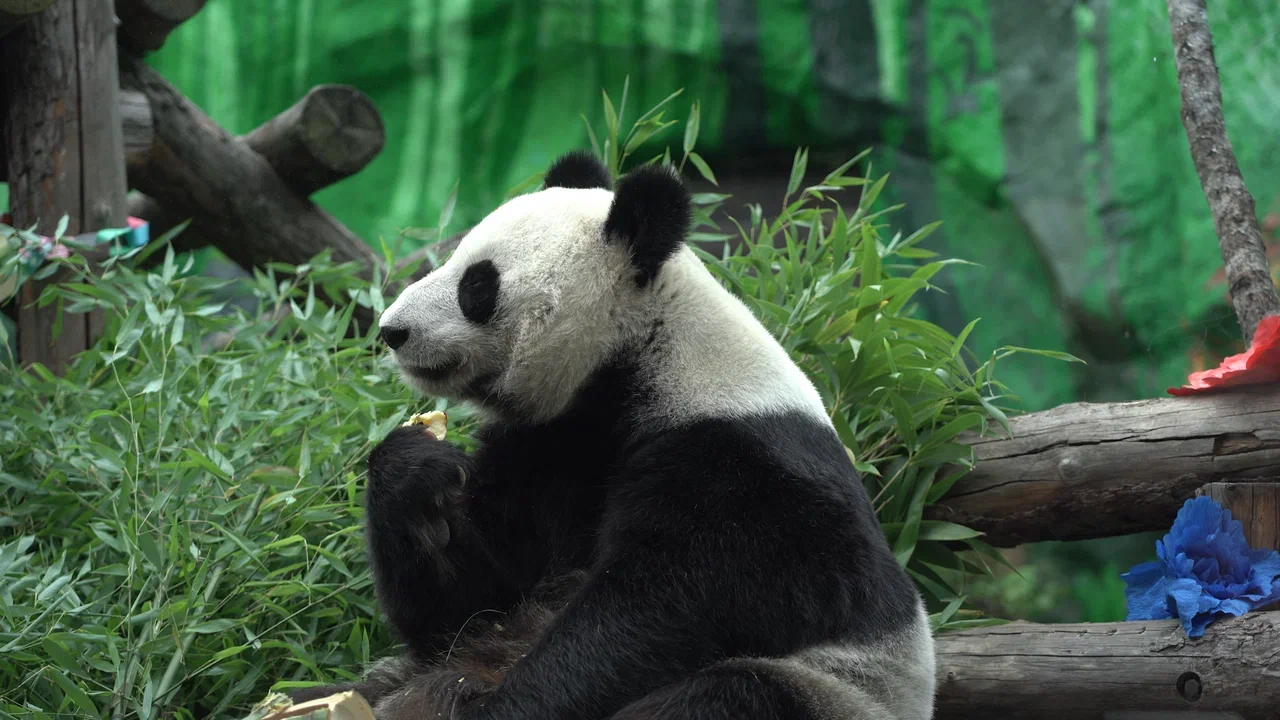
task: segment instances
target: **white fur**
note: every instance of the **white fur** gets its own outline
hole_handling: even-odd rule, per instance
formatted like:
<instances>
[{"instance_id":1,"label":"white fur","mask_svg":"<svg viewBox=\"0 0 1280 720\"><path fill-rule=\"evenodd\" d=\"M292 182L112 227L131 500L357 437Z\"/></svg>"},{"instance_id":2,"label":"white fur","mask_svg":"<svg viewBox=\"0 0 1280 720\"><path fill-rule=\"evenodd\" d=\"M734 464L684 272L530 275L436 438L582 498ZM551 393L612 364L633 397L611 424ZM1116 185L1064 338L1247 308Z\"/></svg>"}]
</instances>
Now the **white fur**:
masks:
<instances>
[{"instance_id":1,"label":"white fur","mask_svg":"<svg viewBox=\"0 0 1280 720\"><path fill-rule=\"evenodd\" d=\"M829 423L817 390L747 307L719 284L686 246L662 267L653 283L643 289L635 285L624 246L606 241L602 232L614 194L605 190L551 188L510 200L473 228L445 265L407 288L383 314L381 325L409 328L414 335L394 355L400 366L432 365L454 356L467 358L456 377L436 385L405 375L419 390L430 395L457 396L470 378L488 372L501 372L496 389L506 403L513 403L529 418L541 422L561 414L591 374L616 351L633 352L643 343L656 319L662 319L662 352L646 355L641 368L654 387L653 404L641 410L643 422L665 425L712 417L745 417L779 411L799 411ZM457 303L457 285L467 267L485 258L495 263L501 278L497 317L482 327L465 320Z\"/></svg>"},{"instance_id":2,"label":"white fur","mask_svg":"<svg viewBox=\"0 0 1280 720\"><path fill-rule=\"evenodd\" d=\"M934 640L923 603L918 601L917 618L913 625L883 641L870 644L824 645L808 649L788 659L796 665L835 679L839 687L856 686L857 694L838 704L841 711L831 717L857 718L862 716L847 714L863 704L862 692L868 695L889 712L882 716L900 720L928 720L933 716L936 681L936 662Z\"/></svg>"}]
</instances>

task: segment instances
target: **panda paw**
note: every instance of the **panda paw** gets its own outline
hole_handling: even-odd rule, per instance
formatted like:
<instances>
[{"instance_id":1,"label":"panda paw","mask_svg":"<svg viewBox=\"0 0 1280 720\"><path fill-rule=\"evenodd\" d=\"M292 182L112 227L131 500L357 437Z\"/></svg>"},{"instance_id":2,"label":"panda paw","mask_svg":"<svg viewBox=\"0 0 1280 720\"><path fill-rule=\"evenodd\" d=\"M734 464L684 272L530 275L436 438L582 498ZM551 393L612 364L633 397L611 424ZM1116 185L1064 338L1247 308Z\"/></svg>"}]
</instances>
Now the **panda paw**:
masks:
<instances>
[{"instance_id":1,"label":"panda paw","mask_svg":"<svg viewBox=\"0 0 1280 720\"><path fill-rule=\"evenodd\" d=\"M368 483L366 497L367 518L371 528L414 534L429 545L442 547L449 542L449 522L460 518L465 503L470 461L460 449L436 439L420 427L397 427L372 451L368 459Z\"/></svg>"}]
</instances>

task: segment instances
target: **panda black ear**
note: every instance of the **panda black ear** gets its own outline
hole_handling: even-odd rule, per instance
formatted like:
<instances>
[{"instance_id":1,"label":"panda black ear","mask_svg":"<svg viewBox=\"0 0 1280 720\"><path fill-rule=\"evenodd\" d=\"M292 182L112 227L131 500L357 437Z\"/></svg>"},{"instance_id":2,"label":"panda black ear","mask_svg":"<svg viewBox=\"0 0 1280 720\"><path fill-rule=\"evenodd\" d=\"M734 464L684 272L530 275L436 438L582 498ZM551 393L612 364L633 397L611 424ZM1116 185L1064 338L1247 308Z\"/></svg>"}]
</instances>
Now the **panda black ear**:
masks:
<instances>
[{"instance_id":1,"label":"panda black ear","mask_svg":"<svg viewBox=\"0 0 1280 720\"><path fill-rule=\"evenodd\" d=\"M588 189L611 189L612 183L608 169L593 154L579 150L562 155L554 161L544 176L544 187L549 188L554 187Z\"/></svg>"},{"instance_id":2,"label":"panda black ear","mask_svg":"<svg viewBox=\"0 0 1280 720\"><path fill-rule=\"evenodd\" d=\"M691 197L681 178L672 170L656 164L648 164L634 170L620 179L605 225L605 237L611 242L621 242L627 246L638 275L637 280L640 287L646 286L657 273L662 264L675 255L686 240L692 218Z\"/></svg>"}]
</instances>

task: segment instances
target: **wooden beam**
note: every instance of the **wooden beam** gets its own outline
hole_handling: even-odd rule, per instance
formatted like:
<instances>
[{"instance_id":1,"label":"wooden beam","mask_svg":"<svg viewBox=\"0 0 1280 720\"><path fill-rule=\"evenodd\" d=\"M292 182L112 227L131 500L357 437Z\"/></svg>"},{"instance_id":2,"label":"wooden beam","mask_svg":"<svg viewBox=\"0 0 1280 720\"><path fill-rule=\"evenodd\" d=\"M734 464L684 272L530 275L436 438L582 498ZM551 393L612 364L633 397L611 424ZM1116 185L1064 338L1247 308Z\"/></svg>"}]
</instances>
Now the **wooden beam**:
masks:
<instances>
[{"instance_id":1,"label":"wooden beam","mask_svg":"<svg viewBox=\"0 0 1280 720\"><path fill-rule=\"evenodd\" d=\"M238 140L263 157L281 179L300 196L306 197L362 170L381 150L385 143L385 129L377 110L367 95L350 86L327 84L314 87L298 102ZM121 95L121 113L125 128L126 161L130 176L140 178L149 171L154 134L152 110L146 94L136 90L124 90Z\"/></svg>"},{"instance_id":2,"label":"wooden beam","mask_svg":"<svg viewBox=\"0 0 1280 720\"><path fill-rule=\"evenodd\" d=\"M124 224L124 161L116 93L118 88L114 16L110 4L95 0L58 0L0 43L0 63L7 71L0 74L7 105L4 120L11 209L16 226L36 226L37 232L52 236L61 218L67 215L70 235ZM57 373L75 354L87 348L101 330L101 316L63 313L60 334L52 334L59 313L54 305L41 309L32 306L47 283L29 282L22 287L19 298L19 353L23 365L38 361Z\"/></svg>"},{"instance_id":3,"label":"wooden beam","mask_svg":"<svg viewBox=\"0 0 1280 720\"><path fill-rule=\"evenodd\" d=\"M376 108L366 95L353 87L340 85L322 85L314 88L296 104L239 139L243 143L263 157L285 184L304 197L360 171L379 153L385 142L385 129ZM124 123L127 167L134 186L146 185L153 135L153 120L150 105L144 93L129 90L122 92L121 109ZM151 224L151 237L158 237L192 216L181 208L168 208L148 196L136 194L129 198L129 215L145 219ZM194 250L212 244L199 227L190 227L174 240L175 251ZM158 262L163 256L151 256Z\"/></svg>"},{"instance_id":4,"label":"wooden beam","mask_svg":"<svg viewBox=\"0 0 1280 720\"><path fill-rule=\"evenodd\" d=\"M938 634L936 720L969 720L973 718L1035 718L1039 720L1104 720L1104 714L1125 711L1167 711L1234 712L1247 719L1273 718L1280 703L1280 612L1258 612L1212 623L1200 639L1188 639L1177 620L1142 622L1047 625L1019 622L994 627Z\"/></svg>"},{"instance_id":5,"label":"wooden beam","mask_svg":"<svg viewBox=\"0 0 1280 720\"><path fill-rule=\"evenodd\" d=\"M116 0L115 5L117 15L121 21L120 34L121 42L132 51L143 53L152 52L162 47L169 34L181 24L199 12L207 0Z\"/></svg>"},{"instance_id":6,"label":"wooden beam","mask_svg":"<svg viewBox=\"0 0 1280 720\"><path fill-rule=\"evenodd\" d=\"M0 38L4 36L19 25L25 22L51 5L54 0L0 0Z\"/></svg>"},{"instance_id":7,"label":"wooden beam","mask_svg":"<svg viewBox=\"0 0 1280 720\"><path fill-rule=\"evenodd\" d=\"M149 102L143 93L131 90L120 90L120 114L122 129L126 168L144 168L149 158L153 137L153 121Z\"/></svg>"},{"instance_id":8,"label":"wooden beam","mask_svg":"<svg viewBox=\"0 0 1280 720\"><path fill-rule=\"evenodd\" d=\"M1032 541L1095 538L1168 528L1181 504L1205 484L1222 480L1280 477L1280 384L1198 396L1162 398L1115 404L1076 403L1011 419L1012 438L969 438L977 458L976 468L925 514L930 518L953 521L987 533L986 541L1006 547Z\"/></svg>"},{"instance_id":9,"label":"wooden beam","mask_svg":"<svg viewBox=\"0 0 1280 720\"><path fill-rule=\"evenodd\" d=\"M153 112L153 142L147 165L130 179L134 187L175 213L191 218L193 226L231 259L246 268L259 267L274 261L300 265L327 249L335 262L357 262L370 269L381 260L370 247L322 209L296 193L273 170L266 159L222 129L164 79L136 57L127 57L121 63L121 80L125 88L145 93ZM366 328L373 318L367 313L358 313L358 324Z\"/></svg>"}]
</instances>

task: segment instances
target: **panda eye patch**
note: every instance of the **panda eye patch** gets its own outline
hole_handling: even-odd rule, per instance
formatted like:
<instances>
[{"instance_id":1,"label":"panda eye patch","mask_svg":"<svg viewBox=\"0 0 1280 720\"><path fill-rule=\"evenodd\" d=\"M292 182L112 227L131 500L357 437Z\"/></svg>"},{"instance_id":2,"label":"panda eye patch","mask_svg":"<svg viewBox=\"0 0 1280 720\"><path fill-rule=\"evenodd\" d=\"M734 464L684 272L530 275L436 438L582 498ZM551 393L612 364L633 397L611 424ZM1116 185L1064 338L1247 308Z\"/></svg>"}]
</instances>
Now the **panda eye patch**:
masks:
<instances>
[{"instance_id":1,"label":"panda eye patch","mask_svg":"<svg viewBox=\"0 0 1280 720\"><path fill-rule=\"evenodd\" d=\"M483 260L469 266L464 273L458 286L458 301L463 314L467 320L479 324L487 323L496 313L501 274L491 260Z\"/></svg>"}]
</instances>

